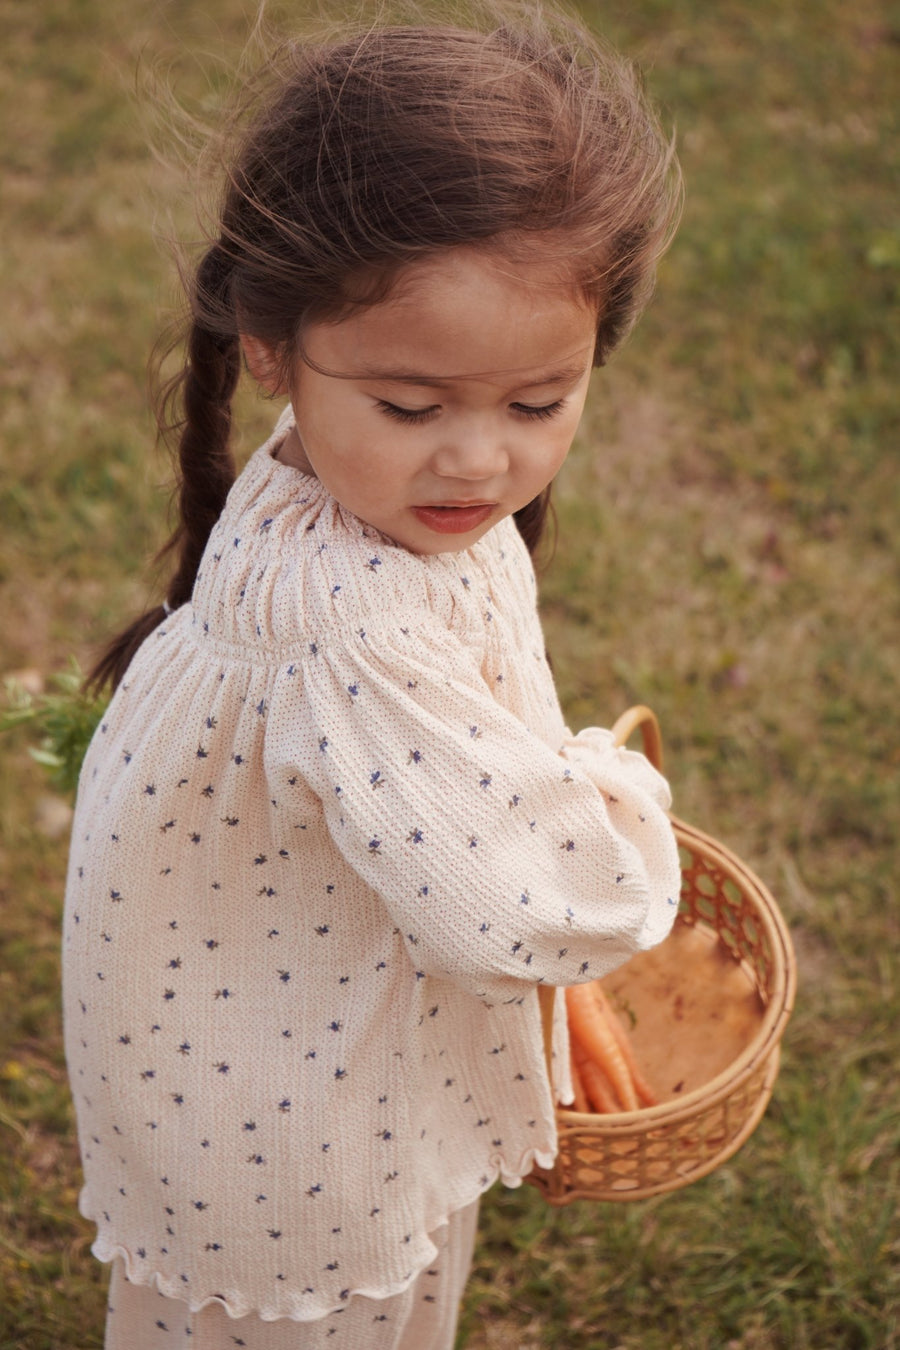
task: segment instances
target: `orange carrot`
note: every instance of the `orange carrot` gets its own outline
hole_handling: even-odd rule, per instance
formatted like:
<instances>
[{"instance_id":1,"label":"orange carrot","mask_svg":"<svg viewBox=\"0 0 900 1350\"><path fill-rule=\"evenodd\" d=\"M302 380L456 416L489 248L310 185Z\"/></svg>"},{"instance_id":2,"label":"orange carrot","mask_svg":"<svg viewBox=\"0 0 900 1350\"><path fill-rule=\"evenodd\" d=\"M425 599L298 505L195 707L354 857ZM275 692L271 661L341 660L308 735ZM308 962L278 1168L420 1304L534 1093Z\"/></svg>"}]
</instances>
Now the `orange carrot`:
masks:
<instances>
[{"instance_id":1,"label":"orange carrot","mask_svg":"<svg viewBox=\"0 0 900 1350\"><path fill-rule=\"evenodd\" d=\"M590 987L601 1011L610 1026L629 1071L638 1097L643 1105L652 1106L658 1102L655 1094L638 1067L629 1037L620 1019L610 1004L608 998L599 981L595 981Z\"/></svg>"},{"instance_id":2,"label":"orange carrot","mask_svg":"<svg viewBox=\"0 0 900 1350\"><path fill-rule=\"evenodd\" d=\"M574 1045L570 1049L570 1068L574 1097L573 1110L580 1112L589 1113L591 1109L576 1059Z\"/></svg>"},{"instance_id":3,"label":"orange carrot","mask_svg":"<svg viewBox=\"0 0 900 1350\"><path fill-rule=\"evenodd\" d=\"M572 1043L573 1057L578 1070L589 1105L588 1109L601 1113L618 1113L622 1108L616 1099L613 1089L605 1073L583 1048L578 1041L573 1039Z\"/></svg>"},{"instance_id":4,"label":"orange carrot","mask_svg":"<svg viewBox=\"0 0 900 1350\"><path fill-rule=\"evenodd\" d=\"M583 984L566 988L566 1001L571 1033L589 1055L607 1074L625 1110L639 1110L639 1102L626 1063L613 1032L601 1012L591 989Z\"/></svg>"}]
</instances>

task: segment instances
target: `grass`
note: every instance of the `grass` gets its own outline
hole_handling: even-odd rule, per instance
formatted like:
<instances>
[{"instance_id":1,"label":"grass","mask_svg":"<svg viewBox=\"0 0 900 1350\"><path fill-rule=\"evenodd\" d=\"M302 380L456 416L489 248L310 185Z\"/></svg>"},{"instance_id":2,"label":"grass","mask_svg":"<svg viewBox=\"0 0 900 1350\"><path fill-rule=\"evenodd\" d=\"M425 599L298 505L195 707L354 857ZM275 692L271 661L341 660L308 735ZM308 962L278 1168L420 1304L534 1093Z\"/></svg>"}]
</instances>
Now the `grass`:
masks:
<instances>
[{"instance_id":1,"label":"grass","mask_svg":"<svg viewBox=\"0 0 900 1350\"><path fill-rule=\"evenodd\" d=\"M778 897L796 942L801 984L774 1099L756 1134L729 1164L684 1192L637 1204L549 1209L531 1188L488 1196L459 1340L472 1350L894 1350L900 1345L898 927L895 883L900 792L898 596L898 281L896 89L900 14L891 4L725 0L715 6L636 0L624 7L583 4L585 14L646 66L650 88L676 122L689 192L682 231L662 269L657 299L629 345L596 380L583 433L560 480L558 554L542 580L545 626L570 723L607 722L632 701L651 702L661 718L679 813L726 841L761 873ZM34 688L47 683L153 592L146 559L166 532L165 466L154 452L144 387L145 360L170 303L172 269L153 232L169 211L190 232L182 185L149 154L132 76L174 52L174 82L200 113L214 108L224 59L235 60L251 26L240 0L172 6L92 0L0 1L7 60L0 75L4 233L0 379L2 673L22 672ZM79 1176L60 1039L57 937L66 857L65 802L27 752L25 731L6 739L0 797L0 1349L81 1350L102 1344L104 1278L75 1205ZM270 410L248 393L241 408L247 449L267 427Z\"/></svg>"}]
</instances>

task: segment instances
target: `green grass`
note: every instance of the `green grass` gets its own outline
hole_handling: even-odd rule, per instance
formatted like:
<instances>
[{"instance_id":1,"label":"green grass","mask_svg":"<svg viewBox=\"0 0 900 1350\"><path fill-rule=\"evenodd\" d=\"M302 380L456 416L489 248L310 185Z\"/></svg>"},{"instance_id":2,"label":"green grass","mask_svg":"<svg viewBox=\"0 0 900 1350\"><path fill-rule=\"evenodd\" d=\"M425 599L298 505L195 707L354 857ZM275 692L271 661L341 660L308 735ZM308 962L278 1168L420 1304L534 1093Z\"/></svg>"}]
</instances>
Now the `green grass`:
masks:
<instances>
[{"instance_id":1,"label":"green grass","mask_svg":"<svg viewBox=\"0 0 900 1350\"><path fill-rule=\"evenodd\" d=\"M635 0L626 6L582 5L585 14L646 66L649 85L677 126L688 191L683 228L663 267L655 303L627 348L596 378L583 433L560 479L558 554L543 579L545 625L570 723L609 722L630 702L650 702L660 715L678 811L745 856L775 891L794 935L801 981L774 1099L756 1134L727 1166L683 1192L641 1203L550 1209L531 1187L489 1195L460 1334L469 1350L895 1350L900 1345L898 904L895 878L900 798L897 313L899 266L897 97L900 12L891 4L730 0L709 4ZM250 3L156 5L122 0L0 0L6 58L0 78L4 309L0 324L0 584L5 615L0 670L47 682L155 592L147 558L166 533L166 467L155 451L145 392L145 360L172 301L172 266L155 236L171 216L191 235L184 184L145 147L146 97L133 97L134 74L171 61L173 82L197 113L214 112L224 70L250 33ZM67 849L59 797L27 752L25 729L0 746L0 1350L85 1350L102 1342L104 1272L89 1255L90 1231L75 1210L79 1176L59 1032L58 929ZM265 431L271 410L248 391L241 402L245 450Z\"/></svg>"}]
</instances>

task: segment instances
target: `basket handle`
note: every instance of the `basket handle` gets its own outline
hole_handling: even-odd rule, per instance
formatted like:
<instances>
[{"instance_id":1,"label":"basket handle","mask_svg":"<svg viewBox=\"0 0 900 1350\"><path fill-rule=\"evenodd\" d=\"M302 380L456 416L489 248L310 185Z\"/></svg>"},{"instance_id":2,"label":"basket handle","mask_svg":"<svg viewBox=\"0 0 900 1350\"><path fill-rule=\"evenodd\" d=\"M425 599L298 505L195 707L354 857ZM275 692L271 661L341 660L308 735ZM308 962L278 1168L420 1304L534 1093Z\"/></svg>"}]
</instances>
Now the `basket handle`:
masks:
<instances>
[{"instance_id":1,"label":"basket handle","mask_svg":"<svg viewBox=\"0 0 900 1350\"><path fill-rule=\"evenodd\" d=\"M623 746L635 731L640 727L644 753L649 761L658 771L662 772L663 758L661 733L658 721L653 711L645 705L635 705L621 714L612 727L612 733L617 746ZM538 990L545 1055L548 1078L552 1083L552 1039L555 999L555 987L550 985L540 985Z\"/></svg>"},{"instance_id":2,"label":"basket handle","mask_svg":"<svg viewBox=\"0 0 900 1350\"><path fill-rule=\"evenodd\" d=\"M640 728L645 756L658 771L663 772L663 762L662 740L659 723L653 711L645 705L635 705L621 714L611 729L617 746L621 747L625 745L636 729Z\"/></svg>"}]
</instances>

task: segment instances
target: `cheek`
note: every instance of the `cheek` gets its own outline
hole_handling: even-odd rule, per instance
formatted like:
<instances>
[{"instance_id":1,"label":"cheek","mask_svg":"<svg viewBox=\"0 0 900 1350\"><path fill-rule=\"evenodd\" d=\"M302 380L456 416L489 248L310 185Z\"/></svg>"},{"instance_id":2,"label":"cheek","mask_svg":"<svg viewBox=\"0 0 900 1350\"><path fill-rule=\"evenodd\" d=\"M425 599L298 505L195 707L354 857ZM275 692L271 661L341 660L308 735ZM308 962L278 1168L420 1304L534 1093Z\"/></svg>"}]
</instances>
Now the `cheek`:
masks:
<instances>
[{"instance_id":1,"label":"cheek","mask_svg":"<svg viewBox=\"0 0 900 1350\"><path fill-rule=\"evenodd\" d=\"M553 481L567 459L574 434L574 429L560 428L544 445L541 453L537 454L532 461L530 473L530 485L533 495L541 491Z\"/></svg>"},{"instance_id":2,"label":"cheek","mask_svg":"<svg viewBox=\"0 0 900 1350\"><path fill-rule=\"evenodd\" d=\"M371 426L360 427L345 419L336 418L333 424L328 419L307 429L312 448L307 453L318 478L335 498L364 519L367 511L377 511L382 503L389 501L402 476L391 444L376 440Z\"/></svg>"},{"instance_id":3,"label":"cheek","mask_svg":"<svg viewBox=\"0 0 900 1350\"><path fill-rule=\"evenodd\" d=\"M548 449L548 459L552 464L554 474L561 467L568 455L579 423L579 415L568 419L557 428Z\"/></svg>"},{"instance_id":4,"label":"cheek","mask_svg":"<svg viewBox=\"0 0 900 1350\"><path fill-rule=\"evenodd\" d=\"M341 416L326 408L320 408L314 400L294 404L297 431L307 455L318 475L324 479L329 472L340 471L344 460L352 457L353 437L342 423Z\"/></svg>"}]
</instances>

